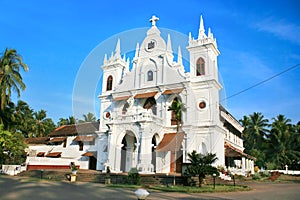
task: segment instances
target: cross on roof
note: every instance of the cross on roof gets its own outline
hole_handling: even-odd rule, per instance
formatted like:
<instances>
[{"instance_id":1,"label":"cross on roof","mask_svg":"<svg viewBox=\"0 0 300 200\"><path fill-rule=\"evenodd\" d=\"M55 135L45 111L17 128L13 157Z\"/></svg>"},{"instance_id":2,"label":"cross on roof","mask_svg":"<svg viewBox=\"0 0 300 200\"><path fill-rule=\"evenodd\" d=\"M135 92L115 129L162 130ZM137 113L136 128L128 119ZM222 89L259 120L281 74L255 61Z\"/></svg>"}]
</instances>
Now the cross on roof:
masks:
<instances>
[{"instance_id":1,"label":"cross on roof","mask_svg":"<svg viewBox=\"0 0 300 200\"><path fill-rule=\"evenodd\" d=\"M157 21L160 19L154 15L153 15L151 19L149 20L152 24L152 26L156 26L156 21Z\"/></svg>"}]
</instances>

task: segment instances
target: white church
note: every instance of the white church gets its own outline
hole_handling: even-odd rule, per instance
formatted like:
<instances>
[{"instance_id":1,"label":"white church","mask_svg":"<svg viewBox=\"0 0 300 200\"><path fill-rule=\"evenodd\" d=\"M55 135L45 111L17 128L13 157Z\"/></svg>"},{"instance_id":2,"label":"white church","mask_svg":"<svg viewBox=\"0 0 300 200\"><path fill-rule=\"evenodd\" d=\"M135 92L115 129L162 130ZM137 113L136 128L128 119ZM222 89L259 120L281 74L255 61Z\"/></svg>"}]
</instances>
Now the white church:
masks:
<instances>
[{"instance_id":1,"label":"white church","mask_svg":"<svg viewBox=\"0 0 300 200\"><path fill-rule=\"evenodd\" d=\"M187 49L189 53L189 66L184 66L180 48L179 46L176 59L172 51L171 38L169 34L166 41L161 37L159 28L157 26L159 18L153 16L150 20L151 26L147 32L143 41L137 45L131 69L129 67L129 60L121 56L121 45L122 41L118 40L114 54L109 59L105 58L102 66L103 74L102 93L98 96L101 101L100 109L100 125L98 134L97 170L104 170L109 167L112 172L128 172L132 168L136 168L142 173L166 173L181 172L183 164L188 163L187 154L195 150L199 153L216 153L218 159L215 166L232 166L245 173L253 170L254 158L244 153L243 142L241 137L243 128L238 122L220 103L219 91L223 88L218 79L218 64L217 60L220 53L217 46L216 40L210 30L206 35L202 15L200 19L199 33L195 39L189 34ZM174 100L182 102L184 106L181 116L181 126L178 132L174 112L168 109Z\"/></svg>"}]
</instances>

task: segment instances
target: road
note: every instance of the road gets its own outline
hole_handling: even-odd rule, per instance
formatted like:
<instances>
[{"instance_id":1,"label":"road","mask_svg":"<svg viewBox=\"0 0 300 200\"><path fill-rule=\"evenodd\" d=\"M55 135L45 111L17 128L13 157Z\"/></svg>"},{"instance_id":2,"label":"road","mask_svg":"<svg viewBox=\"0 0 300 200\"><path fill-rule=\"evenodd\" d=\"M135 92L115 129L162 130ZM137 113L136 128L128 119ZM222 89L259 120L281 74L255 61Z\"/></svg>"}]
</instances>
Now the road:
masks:
<instances>
[{"instance_id":1,"label":"road","mask_svg":"<svg viewBox=\"0 0 300 200\"><path fill-rule=\"evenodd\" d=\"M39 199L47 200L75 200L79 199L84 200L107 199L120 199L124 200L129 199L137 199L134 193L135 189L108 188L101 184L93 183L88 183L78 182L74 183L66 182L44 181L29 181L23 178L6 176L0 175L0 200L41 200ZM182 193L174 193L151 191L147 200L166 199L197 199L214 200L218 199L225 200L243 199L247 200L264 199L269 200L286 199L291 200L300 198L300 184L288 182L284 183L258 182L249 182L248 185L254 190L239 192L215 193L188 194Z\"/></svg>"}]
</instances>

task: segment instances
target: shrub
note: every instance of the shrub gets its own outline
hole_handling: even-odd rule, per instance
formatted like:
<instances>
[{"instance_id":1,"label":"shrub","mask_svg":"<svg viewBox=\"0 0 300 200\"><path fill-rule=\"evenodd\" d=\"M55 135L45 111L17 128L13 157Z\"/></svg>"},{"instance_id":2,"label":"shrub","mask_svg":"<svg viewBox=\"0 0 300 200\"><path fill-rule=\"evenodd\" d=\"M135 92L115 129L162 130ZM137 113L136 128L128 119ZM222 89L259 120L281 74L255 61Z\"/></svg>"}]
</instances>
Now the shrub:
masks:
<instances>
[{"instance_id":1,"label":"shrub","mask_svg":"<svg viewBox=\"0 0 300 200\"><path fill-rule=\"evenodd\" d=\"M140 184L140 176L138 172L137 168L131 168L129 172L128 173L128 180L129 184L133 184L136 185Z\"/></svg>"},{"instance_id":2,"label":"shrub","mask_svg":"<svg viewBox=\"0 0 300 200\"><path fill-rule=\"evenodd\" d=\"M261 177L259 173L260 172L255 172L252 178L255 180L259 180Z\"/></svg>"}]
</instances>

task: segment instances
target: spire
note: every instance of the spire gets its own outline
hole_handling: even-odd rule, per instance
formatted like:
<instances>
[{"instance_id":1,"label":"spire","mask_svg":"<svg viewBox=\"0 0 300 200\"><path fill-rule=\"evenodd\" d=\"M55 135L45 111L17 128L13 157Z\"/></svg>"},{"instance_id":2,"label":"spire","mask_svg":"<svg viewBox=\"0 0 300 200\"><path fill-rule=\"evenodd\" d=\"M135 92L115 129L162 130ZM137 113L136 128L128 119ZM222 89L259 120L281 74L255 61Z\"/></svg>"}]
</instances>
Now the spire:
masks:
<instances>
[{"instance_id":1,"label":"spire","mask_svg":"<svg viewBox=\"0 0 300 200\"><path fill-rule=\"evenodd\" d=\"M134 58L137 59L139 55L139 43L137 43L136 48L135 54Z\"/></svg>"},{"instance_id":2,"label":"spire","mask_svg":"<svg viewBox=\"0 0 300 200\"><path fill-rule=\"evenodd\" d=\"M190 31L189 33L189 41L193 40L192 39L192 35Z\"/></svg>"},{"instance_id":3,"label":"spire","mask_svg":"<svg viewBox=\"0 0 300 200\"><path fill-rule=\"evenodd\" d=\"M205 36L204 22L203 21L202 14L200 17L200 24L198 36L198 39L204 38Z\"/></svg>"},{"instance_id":4,"label":"spire","mask_svg":"<svg viewBox=\"0 0 300 200\"><path fill-rule=\"evenodd\" d=\"M103 63L106 64L107 62L107 54L104 55L104 59Z\"/></svg>"},{"instance_id":5,"label":"spire","mask_svg":"<svg viewBox=\"0 0 300 200\"><path fill-rule=\"evenodd\" d=\"M182 55L180 46L178 46L178 56L177 63L180 65L182 65Z\"/></svg>"},{"instance_id":6,"label":"spire","mask_svg":"<svg viewBox=\"0 0 300 200\"><path fill-rule=\"evenodd\" d=\"M168 34L167 43L167 51L168 53L172 53L172 48L171 43L170 34Z\"/></svg>"},{"instance_id":7,"label":"spire","mask_svg":"<svg viewBox=\"0 0 300 200\"><path fill-rule=\"evenodd\" d=\"M115 54L115 56L118 58L120 58L120 39L119 37L116 45Z\"/></svg>"}]
</instances>

